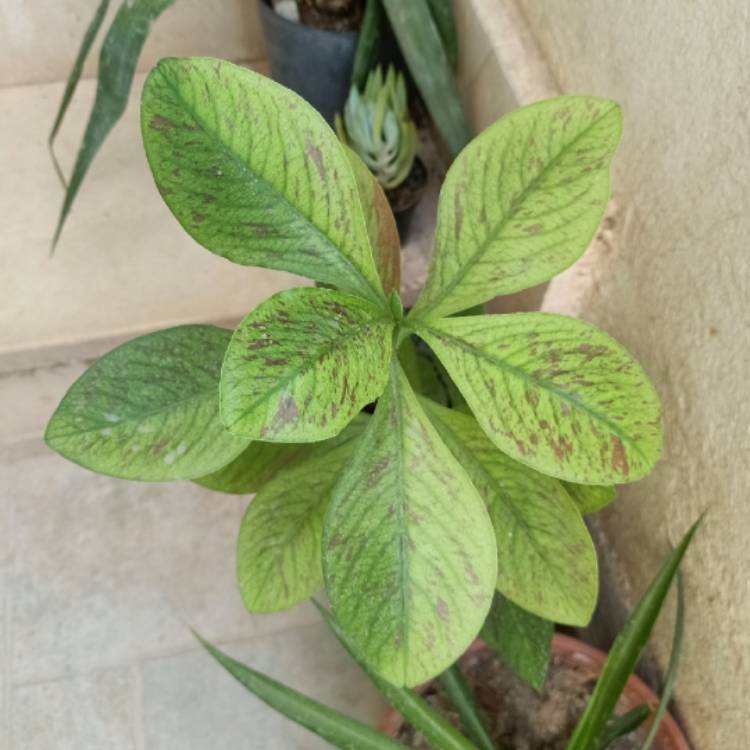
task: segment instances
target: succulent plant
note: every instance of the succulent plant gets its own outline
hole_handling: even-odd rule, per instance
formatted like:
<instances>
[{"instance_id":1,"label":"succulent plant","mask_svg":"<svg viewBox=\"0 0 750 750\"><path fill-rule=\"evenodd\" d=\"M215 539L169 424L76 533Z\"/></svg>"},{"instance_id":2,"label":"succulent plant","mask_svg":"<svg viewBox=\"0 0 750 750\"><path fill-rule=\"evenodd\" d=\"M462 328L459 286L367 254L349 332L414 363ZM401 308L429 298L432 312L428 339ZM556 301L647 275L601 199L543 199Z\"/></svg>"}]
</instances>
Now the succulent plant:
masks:
<instances>
[{"instance_id":1,"label":"succulent plant","mask_svg":"<svg viewBox=\"0 0 750 750\"><path fill-rule=\"evenodd\" d=\"M404 76L390 65L384 77L381 67L377 66L369 75L362 93L356 86L352 87L344 108L343 115L336 118L336 129L341 140L355 150L386 190L398 187L410 173L415 159L417 142L416 127L409 114Z\"/></svg>"}]
</instances>

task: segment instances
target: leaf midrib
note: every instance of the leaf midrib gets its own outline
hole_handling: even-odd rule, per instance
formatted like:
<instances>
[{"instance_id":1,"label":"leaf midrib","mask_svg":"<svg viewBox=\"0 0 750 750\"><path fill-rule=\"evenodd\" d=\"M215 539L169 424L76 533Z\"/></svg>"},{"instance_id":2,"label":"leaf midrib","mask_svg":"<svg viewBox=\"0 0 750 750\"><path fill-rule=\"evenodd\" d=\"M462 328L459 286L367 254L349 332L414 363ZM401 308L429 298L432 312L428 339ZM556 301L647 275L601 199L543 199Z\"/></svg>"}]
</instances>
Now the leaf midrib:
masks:
<instances>
[{"instance_id":1,"label":"leaf midrib","mask_svg":"<svg viewBox=\"0 0 750 750\"><path fill-rule=\"evenodd\" d=\"M520 209L528 195L568 151L584 136L589 133L592 128L598 124L614 109L610 106L600 117L593 121L551 159L523 190L508 214L500 220L494 229L488 233L477 249L470 257L468 261L459 266L459 271L447 285L443 286L439 295L435 297L422 308L420 317L425 318L428 312L438 307L463 280L476 264L480 258L486 254L491 246Z\"/></svg>"},{"instance_id":2,"label":"leaf midrib","mask_svg":"<svg viewBox=\"0 0 750 750\"><path fill-rule=\"evenodd\" d=\"M575 409L598 421L624 442L631 446L634 451L647 463L648 459L636 441L626 433L615 423L599 412L571 396L563 390L545 380L534 378L523 370L508 363L479 349L460 338L425 324L415 326L416 331L420 328L427 331L439 340L449 339L451 344L464 351L476 358L486 360L516 377L554 395Z\"/></svg>"},{"instance_id":3,"label":"leaf midrib","mask_svg":"<svg viewBox=\"0 0 750 750\"><path fill-rule=\"evenodd\" d=\"M188 103L183 97L178 86L161 70L162 78L188 114L225 156L253 179L263 183L269 192L276 196L279 200L291 208L292 212L312 227L315 233L343 262L353 273L354 277L364 282L365 288L368 292L373 292L365 298L373 302L382 304L383 297L352 261L310 218L306 216L279 190L262 175L257 173L237 154L229 148ZM369 244L365 225L364 237ZM372 249L367 247L369 256L373 255Z\"/></svg>"}]
</instances>

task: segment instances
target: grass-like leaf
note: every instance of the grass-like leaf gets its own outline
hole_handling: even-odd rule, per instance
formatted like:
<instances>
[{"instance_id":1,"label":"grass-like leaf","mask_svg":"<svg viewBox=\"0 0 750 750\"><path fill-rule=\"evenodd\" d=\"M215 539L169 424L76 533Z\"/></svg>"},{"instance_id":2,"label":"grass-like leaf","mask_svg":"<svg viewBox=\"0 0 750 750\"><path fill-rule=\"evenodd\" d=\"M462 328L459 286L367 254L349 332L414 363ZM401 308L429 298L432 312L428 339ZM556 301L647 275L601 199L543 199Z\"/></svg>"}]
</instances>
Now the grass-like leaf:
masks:
<instances>
[{"instance_id":1,"label":"grass-like leaf","mask_svg":"<svg viewBox=\"0 0 750 750\"><path fill-rule=\"evenodd\" d=\"M142 135L149 163L162 197L187 232L209 250L236 263L289 271L332 285L384 306L385 302L372 255L356 183L349 160L332 130L315 110L299 96L266 77L230 63L206 58L163 59L149 76L143 90L141 114Z\"/></svg>"},{"instance_id":2,"label":"grass-like leaf","mask_svg":"<svg viewBox=\"0 0 750 750\"><path fill-rule=\"evenodd\" d=\"M439 679L459 716L463 727L467 734L480 750L496 750L491 737L483 719L480 714L469 686L458 664L454 663L440 675Z\"/></svg>"},{"instance_id":3,"label":"grass-like leaf","mask_svg":"<svg viewBox=\"0 0 750 750\"><path fill-rule=\"evenodd\" d=\"M54 152L54 141L65 116L71 100L79 82L83 67L109 8L110 0L101 0L87 28L70 74L48 139L48 143L54 166L64 188L67 188L67 183L59 163Z\"/></svg>"},{"instance_id":4,"label":"grass-like leaf","mask_svg":"<svg viewBox=\"0 0 750 750\"><path fill-rule=\"evenodd\" d=\"M602 741L595 750L605 750L619 739L636 730L647 720L650 714L650 707L642 703L621 716L616 717L609 721L603 735Z\"/></svg>"},{"instance_id":5,"label":"grass-like leaf","mask_svg":"<svg viewBox=\"0 0 750 750\"><path fill-rule=\"evenodd\" d=\"M577 625L587 625L595 606L598 588L598 576L596 554L588 531L575 505L559 481L541 474L509 458L495 447L472 416L422 400L422 404L442 438L467 472L486 504L495 530L498 562L497 589L518 605L548 620Z\"/></svg>"},{"instance_id":6,"label":"grass-like leaf","mask_svg":"<svg viewBox=\"0 0 750 750\"><path fill-rule=\"evenodd\" d=\"M615 641L586 709L567 745L565 750L589 750L598 746L605 735L606 728L628 679L632 674L652 631L674 577L700 523L700 518L690 529L664 562L659 572L629 618L622 631Z\"/></svg>"},{"instance_id":7,"label":"grass-like leaf","mask_svg":"<svg viewBox=\"0 0 750 750\"><path fill-rule=\"evenodd\" d=\"M221 376L221 414L226 427L235 434L270 442L313 442L335 436L368 404L382 393L388 378L388 365L391 354L393 321L389 314L358 297L330 289L306 287L282 291L260 305L244 319L235 332L226 353Z\"/></svg>"},{"instance_id":8,"label":"grass-like leaf","mask_svg":"<svg viewBox=\"0 0 750 750\"><path fill-rule=\"evenodd\" d=\"M413 78L439 131L454 154L458 154L471 138L471 132L459 96L451 64L439 28L436 23L427 0L382 0L392 27Z\"/></svg>"},{"instance_id":9,"label":"grass-like leaf","mask_svg":"<svg viewBox=\"0 0 750 750\"><path fill-rule=\"evenodd\" d=\"M684 585L681 573L678 570L677 579L677 606L670 660L665 677L664 684L658 707L655 712L646 738L640 750L650 750L655 740L662 721L665 715L675 687L681 657L684 634L684 628L685 604Z\"/></svg>"},{"instance_id":10,"label":"grass-like leaf","mask_svg":"<svg viewBox=\"0 0 750 750\"><path fill-rule=\"evenodd\" d=\"M282 470L260 490L248 507L241 525L237 548L237 572L240 591L246 607L250 612L273 612L289 608L307 599L323 586L321 543L324 516L336 481L350 460L368 420L364 414L358 417L335 438L312 446L305 456Z\"/></svg>"},{"instance_id":11,"label":"grass-like leaf","mask_svg":"<svg viewBox=\"0 0 750 750\"><path fill-rule=\"evenodd\" d=\"M198 639L209 654L251 693L287 718L306 728L341 750L401 750L406 746L378 732L365 724L320 703L247 666L225 654L196 634Z\"/></svg>"},{"instance_id":12,"label":"grass-like leaf","mask_svg":"<svg viewBox=\"0 0 750 750\"><path fill-rule=\"evenodd\" d=\"M501 295L519 291L548 280L578 259L591 241L602 218L609 195L609 168L621 133L621 109L613 102L592 97L559 97L524 107L496 121L460 153L448 172L440 193L434 250L425 289L412 310L412 318L445 316Z\"/></svg>"},{"instance_id":13,"label":"grass-like leaf","mask_svg":"<svg viewBox=\"0 0 750 750\"><path fill-rule=\"evenodd\" d=\"M491 609L481 633L481 638L488 644L500 661L518 676L537 690L541 688L546 677L551 656L551 645L554 632L554 623L539 617L521 608L497 592Z\"/></svg>"},{"instance_id":14,"label":"grass-like leaf","mask_svg":"<svg viewBox=\"0 0 750 750\"><path fill-rule=\"evenodd\" d=\"M659 398L639 363L616 341L592 325L565 316L541 313L512 314L459 317L414 324L415 330L437 354L490 439L509 456L543 473L571 482L604 484L633 482L651 472L660 455L662 434Z\"/></svg>"},{"instance_id":15,"label":"grass-like leaf","mask_svg":"<svg viewBox=\"0 0 750 750\"><path fill-rule=\"evenodd\" d=\"M412 686L436 676L457 659L479 631L491 603L497 572L494 533L485 506L466 473L441 440L419 404L398 364L393 362L390 379L352 461L335 488L325 522L323 549L325 579L335 616L364 660L379 674L396 685Z\"/></svg>"},{"instance_id":16,"label":"grass-like leaf","mask_svg":"<svg viewBox=\"0 0 750 750\"><path fill-rule=\"evenodd\" d=\"M477 748L423 698L413 690L395 686L378 675L356 651L350 640L336 621L332 613L313 600L314 604L341 644L367 674L389 705L395 708L410 725L424 736L432 747L438 750L477 750Z\"/></svg>"},{"instance_id":17,"label":"grass-like leaf","mask_svg":"<svg viewBox=\"0 0 750 750\"><path fill-rule=\"evenodd\" d=\"M99 61L97 93L94 104L67 188L53 240L53 248L58 242L62 229L86 174L96 154L113 127L125 111L138 60L153 23L163 12L173 4L175 0L123 0L103 43ZM87 35L84 44L92 42ZM64 99L62 104L66 107L67 103ZM68 96L67 88L64 96Z\"/></svg>"},{"instance_id":18,"label":"grass-like leaf","mask_svg":"<svg viewBox=\"0 0 750 750\"><path fill-rule=\"evenodd\" d=\"M221 364L232 333L209 325L187 325L142 336L118 347L98 360L71 386L49 423L45 437L49 446L70 460L96 472L126 479L158 481L196 478L216 470L230 462L247 447L248 441L228 433L219 418L219 380Z\"/></svg>"}]
</instances>

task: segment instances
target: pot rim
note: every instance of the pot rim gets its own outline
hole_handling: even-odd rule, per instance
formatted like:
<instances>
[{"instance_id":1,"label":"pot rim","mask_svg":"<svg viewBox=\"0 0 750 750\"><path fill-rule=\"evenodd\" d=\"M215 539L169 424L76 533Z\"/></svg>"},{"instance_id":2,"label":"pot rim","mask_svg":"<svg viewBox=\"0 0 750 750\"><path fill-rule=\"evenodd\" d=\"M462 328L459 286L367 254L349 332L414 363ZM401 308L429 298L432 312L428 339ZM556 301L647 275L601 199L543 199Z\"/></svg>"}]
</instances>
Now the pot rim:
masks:
<instances>
[{"instance_id":1,"label":"pot rim","mask_svg":"<svg viewBox=\"0 0 750 750\"><path fill-rule=\"evenodd\" d=\"M552 642L552 656L570 657L571 661L598 677L607 659L607 654L596 648L574 637L555 632ZM640 704L647 704L653 712L660 700L651 689L636 675L632 675L626 685L619 703L624 710L629 710ZM654 746L655 750L691 750L684 733L668 711L663 717ZM404 721L397 710L390 708L379 725L381 730L390 736L396 736ZM481 640L475 640L464 654L472 654L484 651L489 651L489 647ZM417 692L424 692L430 683L426 683L416 688Z\"/></svg>"}]
</instances>

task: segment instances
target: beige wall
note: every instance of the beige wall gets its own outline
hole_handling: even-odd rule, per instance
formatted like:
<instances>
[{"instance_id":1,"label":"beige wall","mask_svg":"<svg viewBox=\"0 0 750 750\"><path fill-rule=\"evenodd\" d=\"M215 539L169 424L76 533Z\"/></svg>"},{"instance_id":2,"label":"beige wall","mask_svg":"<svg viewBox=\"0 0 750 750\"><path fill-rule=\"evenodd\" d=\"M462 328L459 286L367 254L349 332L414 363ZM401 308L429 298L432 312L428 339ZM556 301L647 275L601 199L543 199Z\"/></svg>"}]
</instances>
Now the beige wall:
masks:
<instances>
[{"instance_id":1,"label":"beige wall","mask_svg":"<svg viewBox=\"0 0 750 750\"><path fill-rule=\"evenodd\" d=\"M67 77L84 33L100 0L1 0L0 5L0 86L13 86L62 80ZM263 38L257 18L257 0L181 0L163 14L153 28L139 62L139 71L148 71L158 59L166 55L208 55L234 60L259 60L265 56ZM94 53L84 69L84 76L95 75L98 51ZM110 3L109 15L100 34L107 28L120 5L118 1Z\"/></svg>"},{"instance_id":2,"label":"beige wall","mask_svg":"<svg viewBox=\"0 0 750 750\"><path fill-rule=\"evenodd\" d=\"M747 747L750 730L750 468L750 391L747 384L750 365L750 49L748 42L750 12L746 4L729 0L705 2L666 1L651 3L614 0L518 0L563 92L592 93L614 98L624 106L625 135L616 167L615 198L620 207L612 245L601 247L590 263L551 285L546 307L576 313L610 331L638 356L656 382L664 404L668 448L653 477L621 492L618 501L602 520L612 559L627 575L633 591L642 592L666 550L705 508L710 511L685 567L688 594L687 643L678 693L679 708L697 748L704 750L739 750ZM663 626L655 649L662 665L667 657L670 632Z\"/></svg>"}]
</instances>

